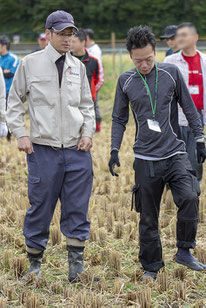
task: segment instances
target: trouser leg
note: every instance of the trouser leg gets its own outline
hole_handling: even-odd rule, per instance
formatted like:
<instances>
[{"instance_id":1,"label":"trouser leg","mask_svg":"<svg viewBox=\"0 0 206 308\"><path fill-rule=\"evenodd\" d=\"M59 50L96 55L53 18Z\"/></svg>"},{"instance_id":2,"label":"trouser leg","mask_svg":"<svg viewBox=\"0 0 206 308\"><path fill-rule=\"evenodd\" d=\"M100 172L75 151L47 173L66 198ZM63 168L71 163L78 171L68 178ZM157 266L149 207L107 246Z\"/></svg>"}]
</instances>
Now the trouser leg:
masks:
<instances>
[{"instance_id":1,"label":"trouser leg","mask_svg":"<svg viewBox=\"0 0 206 308\"><path fill-rule=\"evenodd\" d=\"M198 195L200 194L199 185L196 177L192 173L192 169L187 155L181 154L183 155L177 155L169 160L168 173L166 177L166 181L168 181L173 195L174 201L178 208L177 219L177 247L186 248L194 248L196 243L195 238L196 238L198 219L198 212L199 202Z\"/></svg>"},{"instance_id":2,"label":"trouser leg","mask_svg":"<svg viewBox=\"0 0 206 308\"><path fill-rule=\"evenodd\" d=\"M77 147L73 149L68 149L64 150L65 168L65 175L61 191L60 200L61 198L61 218L60 225L62 233L67 237L67 243L68 245L80 247L84 246L84 241L89 238L89 233L90 225L87 214L88 214L89 199L90 199L93 181L93 177L92 160L90 152L77 151Z\"/></svg>"},{"instance_id":3,"label":"trouser leg","mask_svg":"<svg viewBox=\"0 0 206 308\"><path fill-rule=\"evenodd\" d=\"M196 172L197 179L200 181L202 180L203 172L203 168L202 164L198 164L197 160L196 145L196 141L194 137L194 135L190 127L188 126L181 126L180 129L180 138L184 141L186 145L186 149L188 154L188 157L190 161L192 167Z\"/></svg>"},{"instance_id":4,"label":"trouser leg","mask_svg":"<svg viewBox=\"0 0 206 308\"><path fill-rule=\"evenodd\" d=\"M161 170L161 165L157 162L153 163L138 159L135 159L134 167L135 173L136 195L136 203L137 201L136 207L140 212L139 235L140 244L139 259L143 267L147 271L157 271L165 265L162 259L162 248L161 244L159 231L158 226L158 222L160 206L161 197L164 189L164 184L161 176L159 173L158 169ZM154 169L151 171L151 164Z\"/></svg>"},{"instance_id":5,"label":"trouser leg","mask_svg":"<svg viewBox=\"0 0 206 308\"><path fill-rule=\"evenodd\" d=\"M60 194L64 176L64 163L62 154L62 150L56 151L50 147L38 145L34 144L34 152L27 156L28 170L28 197L31 205L26 214L23 232L26 240L27 250L30 253L36 253L45 250L49 235L49 228L51 220L52 219L56 204Z\"/></svg>"},{"instance_id":6,"label":"trouser leg","mask_svg":"<svg viewBox=\"0 0 206 308\"><path fill-rule=\"evenodd\" d=\"M96 123L100 123L102 118L101 119L100 107L99 109L98 98L98 94L97 92L95 103L94 101L94 106L96 119Z\"/></svg>"}]
</instances>

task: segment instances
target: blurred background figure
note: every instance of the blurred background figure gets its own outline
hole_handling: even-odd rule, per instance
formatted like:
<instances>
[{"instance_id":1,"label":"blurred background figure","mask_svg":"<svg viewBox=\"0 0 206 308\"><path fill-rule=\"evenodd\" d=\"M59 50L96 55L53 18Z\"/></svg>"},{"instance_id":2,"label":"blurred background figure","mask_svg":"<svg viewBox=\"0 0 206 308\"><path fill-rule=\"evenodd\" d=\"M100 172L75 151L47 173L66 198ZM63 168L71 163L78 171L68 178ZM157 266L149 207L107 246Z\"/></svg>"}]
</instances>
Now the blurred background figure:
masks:
<instances>
[{"instance_id":1,"label":"blurred background figure","mask_svg":"<svg viewBox=\"0 0 206 308\"><path fill-rule=\"evenodd\" d=\"M14 75L18 66L20 61L18 57L14 54L9 51L10 49L10 41L8 37L4 35L0 36L0 66L2 69L5 81L6 91L6 111L7 109L7 101L9 93L9 91L13 81ZM7 138L9 142L11 138L11 135L9 131L8 133Z\"/></svg>"},{"instance_id":2,"label":"blurred background figure","mask_svg":"<svg viewBox=\"0 0 206 308\"><path fill-rule=\"evenodd\" d=\"M175 38L177 27L176 25L170 25L165 28L165 32L164 35L160 36L160 39L165 39L167 44L169 48L166 52L166 56L168 56L180 50L179 49L177 46L176 37Z\"/></svg>"},{"instance_id":3,"label":"blurred background figure","mask_svg":"<svg viewBox=\"0 0 206 308\"><path fill-rule=\"evenodd\" d=\"M5 85L3 73L1 67L0 69L0 137L6 137L8 133L8 130L5 122L5 118L6 100L6 96Z\"/></svg>"},{"instance_id":4,"label":"blurred background figure","mask_svg":"<svg viewBox=\"0 0 206 308\"><path fill-rule=\"evenodd\" d=\"M181 72L188 87L190 94L201 117L203 126L206 124L206 83L202 81L206 80L206 55L197 50L197 46L198 36L197 31L195 27L192 23L183 23L178 26L176 34L176 40L179 47L181 51L175 54L169 56L165 58L165 62L170 63L177 65ZM179 118L180 134L180 138L184 140L192 167L196 172L197 177L200 182L203 176L203 168L202 164L198 163L196 151L196 142L192 130L191 130L181 108L179 106Z\"/></svg>"},{"instance_id":5,"label":"blurred background figure","mask_svg":"<svg viewBox=\"0 0 206 308\"><path fill-rule=\"evenodd\" d=\"M98 85L99 84L100 66L98 59L93 56L89 56L89 55L85 47L86 47L86 42L87 38L86 33L84 30L80 29L79 31L75 33L70 42L70 52L71 50L73 56L77 57L80 61L84 63L91 90L92 96L93 101L95 105L96 125L96 131L100 131L100 126L97 125L100 124L101 117L100 116L99 109L96 98L97 98L97 89L100 89Z\"/></svg>"},{"instance_id":6,"label":"blurred background figure","mask_svg":"<svg viewBox=\"0 0 206 308\"><path fill-rule=\"evenodd\" d=\"M102 63L102 53L100 48L98 44L95 42L94 37L94 31L91 29L85 29L86 37L86 47L89 55L94 57L98 59L100 67L99 77L99 81L97 85L96 86L96 91L98 92L103 85L104 83L104 71ZM94 103L95 103L96 120L97 132L100 132L101 128L101 116L98 104L98 94Z\"/></svg>"},{"instance_id":7,"label":"blurred background figure","mask_svg":"<svg viewBox=\"0 0 206 308\"><path fill-rule=\"evenodd\" d=\"M36 50L34 51L39 51L45 49L48 44L48 39L45 33L41 33L38 38L38 40L39 48Z\"/></svg>"}]
</instances>

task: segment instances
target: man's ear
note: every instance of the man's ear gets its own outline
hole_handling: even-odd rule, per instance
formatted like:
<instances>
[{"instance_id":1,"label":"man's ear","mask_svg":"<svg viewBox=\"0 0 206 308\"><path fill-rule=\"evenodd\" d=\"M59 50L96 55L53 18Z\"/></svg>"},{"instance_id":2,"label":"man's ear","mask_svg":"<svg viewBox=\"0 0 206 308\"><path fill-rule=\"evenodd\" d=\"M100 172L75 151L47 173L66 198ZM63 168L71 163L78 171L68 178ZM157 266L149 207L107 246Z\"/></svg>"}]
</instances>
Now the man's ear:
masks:
<instances>
[{"instance_id":1,"label":"man's ear","mask_svg":"<svg viewBox=\"0 0 206 308\"><path fill-rule=\"evenodd\" d=\"M51 32L48 28L47 30L46 28L45 33L49 41L51 38Z\"/></svg>"}]
</instances>

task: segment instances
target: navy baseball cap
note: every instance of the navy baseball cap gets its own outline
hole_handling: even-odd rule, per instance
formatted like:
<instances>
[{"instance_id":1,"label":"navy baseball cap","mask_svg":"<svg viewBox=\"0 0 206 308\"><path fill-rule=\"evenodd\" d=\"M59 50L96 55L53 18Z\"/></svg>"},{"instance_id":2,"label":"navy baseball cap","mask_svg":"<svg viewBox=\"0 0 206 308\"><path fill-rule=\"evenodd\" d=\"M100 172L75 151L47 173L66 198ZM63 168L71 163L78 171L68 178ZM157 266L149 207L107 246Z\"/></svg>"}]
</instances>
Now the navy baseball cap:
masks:
<instances>
[{"instance_id":1,"label":"navy baseball cap","mask_svg":"<svg viewBox=\"0 0 206 308\"><path fill-rule=\"evenodd\" d=\"M58 32L59 32L69 27L71 27L77 30L78 32L78 28L74 25L74 20L72 15L62 10L57 10L49 15L47 18L45 26L46 29L53 29Z\"/></svg>"},{"instance_id":2,"label":"navy baseball cap","mask_svg":"<svg viewBox=\"0 0 206 308\"><path fill-rule=\"evenodd\" d=\"M176 25L169 25L171 26L167 26L165 29L165 34L159 37L162 39L165 39L170 38L176 35L177 27Z\"/></svg>"}]
</instances>

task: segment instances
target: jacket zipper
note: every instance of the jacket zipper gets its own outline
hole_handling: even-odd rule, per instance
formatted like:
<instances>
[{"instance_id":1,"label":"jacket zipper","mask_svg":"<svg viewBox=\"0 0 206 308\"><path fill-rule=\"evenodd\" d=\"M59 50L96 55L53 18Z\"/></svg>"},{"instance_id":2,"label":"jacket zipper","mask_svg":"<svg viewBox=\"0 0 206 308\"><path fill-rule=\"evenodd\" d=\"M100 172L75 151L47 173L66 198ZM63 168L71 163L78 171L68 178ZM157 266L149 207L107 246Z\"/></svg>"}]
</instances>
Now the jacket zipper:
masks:
<instances>
[{"instance_id":1,"label":"jacket zipper","mask_svg":"<svg viewBox=\"0 0 206 308\"><path fill-rule=\"evenodd\" d=\"M61 120L60 129L61 127L61 148L65 147L63 145L63 139L62 124L62 107L61 92L61 87L59 87L60 102L60 106Z\"/></svg>"}]
</instances>

